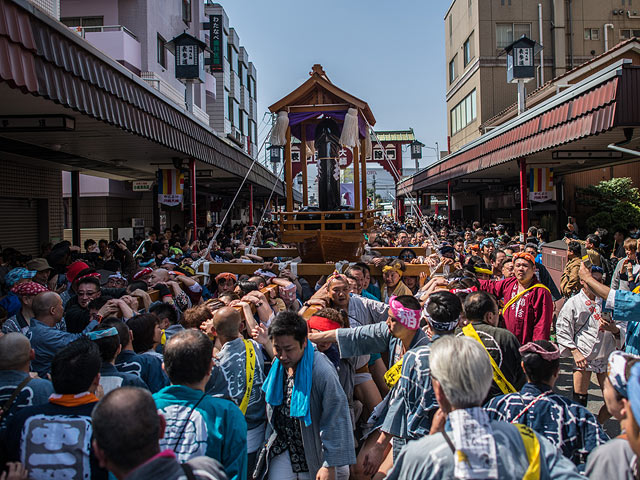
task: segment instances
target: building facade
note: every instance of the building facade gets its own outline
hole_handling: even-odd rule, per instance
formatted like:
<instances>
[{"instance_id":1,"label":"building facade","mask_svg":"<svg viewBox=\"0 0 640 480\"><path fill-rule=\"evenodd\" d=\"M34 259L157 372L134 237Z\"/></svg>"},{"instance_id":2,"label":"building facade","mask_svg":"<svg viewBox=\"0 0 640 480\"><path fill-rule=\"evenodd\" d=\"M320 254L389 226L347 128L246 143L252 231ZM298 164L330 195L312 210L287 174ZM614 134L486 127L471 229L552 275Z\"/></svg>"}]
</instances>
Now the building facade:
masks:
<instances>
[{"instance_id":1,"label":"building facade","mask_svg":"<svg viewBox=\"0 0 640 480\"><path fill-rule=\"evenodd\" d=\"M219 25L220 61L211 65L211 73L216 79L216 102L207 103L207 110L212 128L243 148L252 156L257 155L257 126L258 122L257 101L257 74L254 64L249 61L249 56L245 48L241 46L238 34L234 28L229 26L229 19L222 6L216 3L205 3L205 12L209 19ZM211 29L206 35L208 45L212 34Z\"/></svg>"},{"instance_id":2,"label":"building facade","mask_svg":"<svg viewBox=\"0 0 640 480\"><path fill-rule=\"evenodd\" d=\"M640 7L632 5L632 0L554 0L542 3L524 0L454 0L445 14L445 47L447 67L446 92L448 137L450 153L456 151L492 128L489 120L517 101L517 85L506 82L506 57L502 50L513 41L524 35L543 45L543 54L536 56L537 76L525 86L530 93L552 78L559 76L602 53L625 39L640 35ZM540 69L540 61L543 56L544 65Z\"/></svg>"},{"instance_id":3,"label":"building facade","mask_svg":"<svg viewBox=\"0 0 640 480\"><path fill-rule=\"evenodd\" d=\"M0 7L0 40L0 101L3 107L0 128L0 164L2 168L0 210L3 221L0 246L17 248L24 254L38 255L41 244L62 240L70 228L74 244L80 244L81 229L114 229L113 237L133 228L162 228L163 213L167 225L184 225L193 218L201 228L214 223L229 207L229 201L243 184L233 208L233 220L244 217L252 198L261 206L272 191L281 198L285 192L281 181L261 164L254 164L246 150L211 128L205 104L216 99L215 77L210 74L194 93L195 111L187 111L184 85L174 79L174 58L166 43L185 30L206 42L208 30L203 1L130 1L110 2L62 0L57 14L57 1L4 0ZM156 194L158 170L179 168L185 175L185 194L182 206L159 208Z\"/></svg>"}]
</instances>

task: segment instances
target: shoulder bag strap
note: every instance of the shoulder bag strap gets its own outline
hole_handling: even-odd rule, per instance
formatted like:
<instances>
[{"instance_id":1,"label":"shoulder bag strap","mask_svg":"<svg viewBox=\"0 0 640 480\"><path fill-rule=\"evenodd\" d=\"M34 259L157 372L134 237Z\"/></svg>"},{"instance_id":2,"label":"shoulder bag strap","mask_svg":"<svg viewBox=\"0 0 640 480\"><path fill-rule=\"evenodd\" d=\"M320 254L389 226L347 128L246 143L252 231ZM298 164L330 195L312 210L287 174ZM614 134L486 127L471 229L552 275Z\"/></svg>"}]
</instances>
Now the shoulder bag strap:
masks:
<instances>
[{"instance_id":1,"label":"shoulder bag strap","mask_svg":"<svg viewBox=\"0 0 640 480\"><path fill-rule=\"evenodd\" d=\"M486 348L472 324L470 323L465 326L462 329L464 335L477 341L483 348L489 357L493 372L493 379L500 389L503 394L515 393L517 391L506 378L493 358Z\"/></svg>"},{"instance_id":2,"label":"shoulder bag strap","mask_svg":"<svg viewBox=\"0 0 640 480\"><path fill-rule=\"evenodd\" d=\"M523 480L539 480L541 471L540 461L541 451L540 444L533 430L523 424L515 424L515 425L519 432L523 442L529 463L529 465L523 477Z\"/></svg>"},{"instance_id":3,"label":"shoulder bag strap","mask_svg":"<svg viewBox=\"0 0 640 480\"><path fill-rule=\"evenodd\" d=\"M543 288L548 291L550 292L550 290L544 285L540 283L538 283L528 288L511 298L504 307L503 306L502 312L504 312L514 303L519 300L522 296L535 288Z\"/></svg>"},{"instance_id":4,"label":"shoulder bag strap","mask_svg":"<svg viewBox=\"0 0 640 480\"><path fill-rule=\"evenodd\" d=\"M196 477L191 466L187 463L183 463L182 462L181 467L184 472L187 479L188 480L196 480Z\"/></svg>"},{"instance_id":5,"label":"shoulder bag strap","mask_svg":"<svg viewBox=\"0 0 640 480\"><path fill-rule=\"evenodd\" d=\"M178 447L183 436L189 421L193 412L205 397L207 393L203 393L203 394L198 401L191 409L187 418L186 418L182 428L173 448L174 453Z\"/></svg>"},{"instance_id":6,"label":"shoulder bag strap","mask_svg":"<svg viewBox=\"0 0 640 480\"><path fill-rule=\"evenodd\" d=\"M0 420L5 415L13 404L17 397L24 388L31 380L31 376L27 373L27 377L23 379L23 380L16 388L11 395L3 405L0 409Z\"/></svg>"},{"instance_id":7,"label":"shoulder bag strap","mask_svg":"<svg viewBox=\"0 0 640 480\"><path fill-rule=\"evenodd\" d=\"M251 395L255 376L255 370L256 354L252 341L244 339L246 355L246 387L244 396L239 407L243 414L245 416L248 407L250 396Z\"/></svg>"}]
</instances>

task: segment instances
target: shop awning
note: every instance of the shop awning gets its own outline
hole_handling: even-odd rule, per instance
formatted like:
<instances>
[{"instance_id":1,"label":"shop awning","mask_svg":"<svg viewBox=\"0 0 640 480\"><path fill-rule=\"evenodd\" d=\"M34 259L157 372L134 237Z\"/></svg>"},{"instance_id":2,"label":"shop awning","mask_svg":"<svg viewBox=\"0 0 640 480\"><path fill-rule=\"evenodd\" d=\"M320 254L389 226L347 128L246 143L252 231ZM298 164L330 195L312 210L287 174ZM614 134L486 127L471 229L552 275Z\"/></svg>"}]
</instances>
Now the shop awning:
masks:
<instances>
[{"instance_id":1,"label":"shop awning","mask_svg":"<svg viewBox=\"0 0 640 480\"><path fill-rule=\"evenodd\" d=\"M598 135L616 127L640 124L640 67L634 67L627 61L622 61L581 82L477 139L451 155L399 183L397 189L399 196L414 191L424 190L439 184L547 150L575 142L583 138Z\"/></svg>"},{"instance_id":2,"label":"shop awning","mask_svg":"<svg viewBox=\"0 0 640 480\"><path fill-rule=\"evenodd\" d=\"M0 0L0 82L29 95L50 101L50 105L58 105L104 123L105 132L113 127L145 139L160 147L170 149L178 158L193 158L242 179L252 162L252 158L224 141L191 114L175 106L136 75L24 0ZM269 191L276 179L275 175L260 164L256 164L248 177L248 181ZM276 194L284 194L282 182L277 181ZM6 135L16 140L24 140L11 135ZM89 168L101 170L97 165Z\"/></svg>"}]
</instances>

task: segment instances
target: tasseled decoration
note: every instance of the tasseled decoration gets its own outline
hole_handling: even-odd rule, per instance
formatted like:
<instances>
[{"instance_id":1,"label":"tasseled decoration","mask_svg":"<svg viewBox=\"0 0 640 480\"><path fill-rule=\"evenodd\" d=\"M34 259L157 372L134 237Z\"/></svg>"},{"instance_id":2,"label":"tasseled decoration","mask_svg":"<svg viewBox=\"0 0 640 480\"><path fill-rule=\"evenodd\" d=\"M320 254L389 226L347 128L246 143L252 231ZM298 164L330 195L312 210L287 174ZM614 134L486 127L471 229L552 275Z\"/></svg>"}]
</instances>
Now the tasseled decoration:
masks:
<instances>
[{"instance_id":1,"label":"tasseled decoration","mask_svg":"<svg viewBox=\"0 0 640 480\"><path fill-rule=\"evenodd\" d=\"M277 117L276 122L271 133L270 140L270 144L273 146L285 146L286 142L286 134L289 123L288 113L285 111L279 111Z\"/></svg>"},{"instance_id":2,"label":"tasseled decoration","mask_svg":"<svg viewBox=\"0 0 640 480\"><path fill-rule=\"evenodd\" d=\"M345 118L339 143L344 146L351 148L355 147L358 143L359 136L358 129L358 113L357 109L353 108L349 108Z\"/></svg>"},{"instance_id":3,"label":"tasseled decoration","mask_svg":"<svg viewBox=\"0 0 640 480\"><path fill-rule=\"evenodd\" d=\"M365 140L365 158L371 158L372 154L372 143L371 134L368 128L367 127L367 132Z\"/></svg>"}]
</instances>

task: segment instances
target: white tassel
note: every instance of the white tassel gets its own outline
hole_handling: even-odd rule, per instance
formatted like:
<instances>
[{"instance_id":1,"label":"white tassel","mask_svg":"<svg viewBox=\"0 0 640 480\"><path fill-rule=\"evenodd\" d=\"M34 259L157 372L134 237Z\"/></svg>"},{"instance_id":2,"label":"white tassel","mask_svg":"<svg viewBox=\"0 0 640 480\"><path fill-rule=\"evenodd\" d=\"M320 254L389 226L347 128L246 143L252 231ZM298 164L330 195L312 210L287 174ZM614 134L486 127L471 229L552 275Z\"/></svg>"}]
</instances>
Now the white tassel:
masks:
<instances>
[{"instance_id":1,"label":"white tassel","mask_svg":"<svg viewBox=\"0 0 640 480\"><path fill-rule=\"evenodd\" d=\"M365 158L371 158L372 154L372 144L371 133L368 128L365 140Z\"/></svg>"},{"instance_id":2,"label":"white tassel","mask_svg":"<svg viewBox=\"0 0 640 480\"><path fill-rule=\"evenodd\" d=\"M279 111L277 117L276 122L270 136L270 144L273 146L285 146L286 142L286 135L287 129L289 125L289 120L288 115L286 111Z\"/></svg>"},{"instance_id":3,"label":"white tassel","mask_svg":"<svg viewBox=\"0 0 640 480\"><path fill-rule=\"evenodd\" d=\"M340 144L347 147L352 148L357 145L359 136L358 131L358 113L357 109L353 108L349 108L345 118L340 139Z\"/></svg>"}]
</instances>

